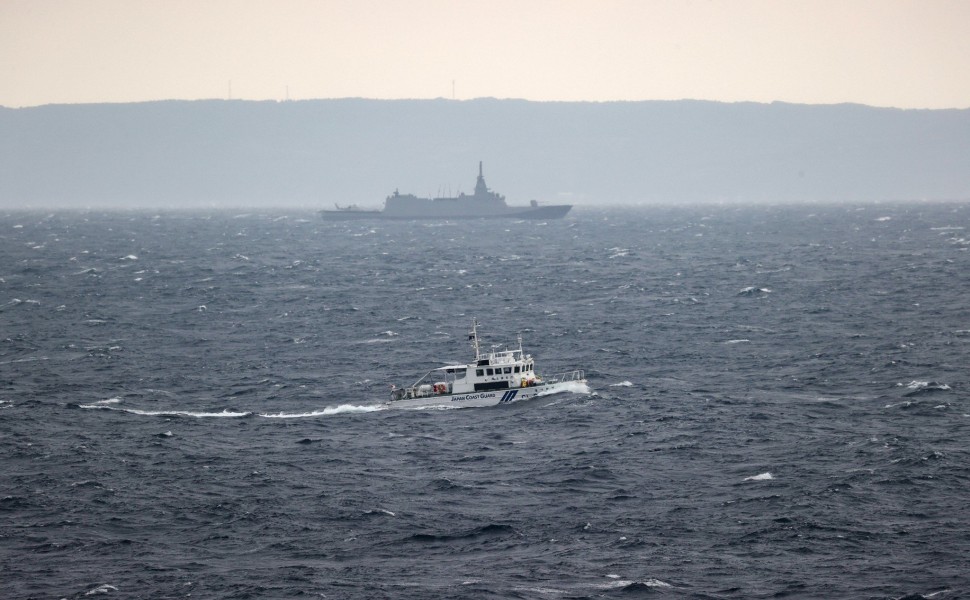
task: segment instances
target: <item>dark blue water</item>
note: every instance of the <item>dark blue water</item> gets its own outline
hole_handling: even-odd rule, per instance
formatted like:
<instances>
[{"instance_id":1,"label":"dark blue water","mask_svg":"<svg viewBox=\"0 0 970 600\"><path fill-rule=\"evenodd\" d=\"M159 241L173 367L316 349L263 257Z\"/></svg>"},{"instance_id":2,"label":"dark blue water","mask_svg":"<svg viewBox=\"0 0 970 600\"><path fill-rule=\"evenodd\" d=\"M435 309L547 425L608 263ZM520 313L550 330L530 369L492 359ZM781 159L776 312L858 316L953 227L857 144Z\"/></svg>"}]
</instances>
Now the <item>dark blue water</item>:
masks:
<instances>
[{"instance_id":1,"label":"dark blue water","mask_svg":"<svg viewBox=\"0 0 970 600\"><path fill-rule=\"evenodd\" d=\"M970 595L970 276L970 205L921 205L579 210L563 221L327 224L308 214L8 213L0 218L0 594L5 598L633 598L956 598ZM521 332L542 373L586 368L591 390L486 409L402 411L377 409L393 384L406 384L444 361L469 359L466 332L475 316L487 341L504 344Z\"/></svg>"}]
</instances>

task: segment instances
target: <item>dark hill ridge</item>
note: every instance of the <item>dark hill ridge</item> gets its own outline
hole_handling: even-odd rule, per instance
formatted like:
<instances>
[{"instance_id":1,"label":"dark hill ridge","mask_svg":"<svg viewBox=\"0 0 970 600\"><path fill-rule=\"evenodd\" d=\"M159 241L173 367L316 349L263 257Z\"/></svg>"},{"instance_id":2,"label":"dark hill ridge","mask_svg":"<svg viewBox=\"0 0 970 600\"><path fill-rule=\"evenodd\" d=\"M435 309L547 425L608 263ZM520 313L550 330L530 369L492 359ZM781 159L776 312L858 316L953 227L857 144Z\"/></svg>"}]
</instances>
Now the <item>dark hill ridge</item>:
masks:
<instances>
[{"instance_id":1,"label":"dark hill ridge","mask_svg":"<svg viewBox=\"0 0 970 600\"><path fill-rule=\"evenodd\" d=\"M696 101L557 103L486 99L468 101L339 99L289 102L211 101L167 101L125 104L55 105L18 109L0 108L0 207L115 205L154 207L296 205L319 208L351 203L377 207L394 188L424 196L471 191L480 159L491 187L508 197L510 204L568 202L596 204L714 201L751 202L970 199L970 110L899 110L852 105L732 104Z\"/></svg>"}]
</instances>

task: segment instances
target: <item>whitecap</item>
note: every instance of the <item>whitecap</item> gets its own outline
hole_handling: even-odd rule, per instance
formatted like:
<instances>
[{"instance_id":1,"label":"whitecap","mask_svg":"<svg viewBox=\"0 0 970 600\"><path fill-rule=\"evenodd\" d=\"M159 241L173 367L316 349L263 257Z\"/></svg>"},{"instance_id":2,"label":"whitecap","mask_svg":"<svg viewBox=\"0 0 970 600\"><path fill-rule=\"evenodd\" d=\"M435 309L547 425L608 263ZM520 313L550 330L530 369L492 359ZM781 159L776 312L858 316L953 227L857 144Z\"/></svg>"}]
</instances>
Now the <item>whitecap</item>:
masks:
<instances>
[{"instance_id":1,"label":"whitecap","mask_svg":"<svg viewBox=\"0 0 970 600\"><path fill-rule=\"evenodd\" d=\"M930 381L922 381L914 380L905 386L909 389L914 390L950 390L951 388L946 384Z\"/></svg>"},{"instance_id":2,"label":"whitecap","mask_svg":"<svg viewBox=\"0 0 970 600\"><path fill-rule=\"evenodd\" d=\"M636 585L640 585L652 588L670 588L674 587L670 584L654 578L651 578L644 581L625 580L614 574L610 574L606 576L614 580L602 586L610 589L625 588Z\"/></svg>"},{"instance_id":3,"label":"whitecap","mask_svg":"<svg viewBox=\"0 0 970 600\"><path fill-rule=\"evenodd\" d=\"M115 586L107 584L106 583L85 593L86 596L97 594L105 594L114 591L118 591L118 588Z\"/></svg>"},{"instance_id":4,"label":"whitecap","mask_svg":"<svg viewBox=\"0 0 970 600\"><path fill-rule=\"evenodd\" d=\"M120 258L119 260L138 260L138 256L131 254L125 256Z\"/></svg>"},{"instance_id":5,"label":"whitecap","mask_svg":"<svg viewBox=\"0 0 970 600\"><path fill-rule=\"evenodd\" d=\"M753 286L749 286L742 289L737 293L740 295L751 295L764 294L771 293L771 290L767 288L760 288Z\"/></svg>"},{"instance_id":6,"label":"whitecap","mask_svg":"<svg viewBox=\"0 0 970 600\"><path fill-rule=\"evenodd\" d=\"M39 361L44 361L49 360L49 357L28 357L20 359L15 359L8 361L0 361L0 365L32 362Z\"/></svg>"},{"instance_id":7,"label":"whitecap","mask_svg":"<svg viewBox=\"0 0 970 600\"><path fill-rule=\"evenodd\" d=\"M625 380L618 383L612 384L610 384L610 387L632 387L633 383L629 380Z\"/></svg>"},{"instance_id":8,"label":"whitecap","mask_svg":"<svg viewBox=\"0 0 970 600\"><path fill-rule=\"evenodd\" d=\"M770 472L766 472L757 475L751 476L744 478L744 481L762 481L771 480L775 478Z\"/></svg>"},{"instance_id":9,"label":"whitecap","mask_svg":"<svg viewBox=\"0 0 970 600\"><path fill-rule=\"evenodd\" d=\"M383 514L394 517L397 515L393 512L382 508L380 508L373 510L368 510L363 514Z\"/></svg>"}]
</instances>

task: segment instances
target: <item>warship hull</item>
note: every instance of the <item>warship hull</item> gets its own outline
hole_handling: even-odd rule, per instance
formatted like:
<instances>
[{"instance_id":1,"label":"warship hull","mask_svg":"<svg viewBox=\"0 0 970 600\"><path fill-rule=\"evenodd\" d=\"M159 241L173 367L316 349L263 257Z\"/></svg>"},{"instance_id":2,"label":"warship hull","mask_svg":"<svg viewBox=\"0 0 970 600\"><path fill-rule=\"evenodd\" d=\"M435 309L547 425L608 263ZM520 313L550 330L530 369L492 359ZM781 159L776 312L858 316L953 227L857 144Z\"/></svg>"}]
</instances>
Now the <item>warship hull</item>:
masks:
<instances>
[{"instance_id":1,"label":"warship hull","mask_svg":"<svg viewBox=\"0 0 970 600\"><path fill-rule=\"evenodd\" d=\"M446 210L412 211L391 214L383 210L325 210L319 211L323 219L332 221L375 220L421 220L484 219L534 219L538 220L557 219L565 217L572 207L571 205L549 205L547 206L515 208L511 207L504 211L492 213L473 211Z\"/></svg>"}]
</instances>

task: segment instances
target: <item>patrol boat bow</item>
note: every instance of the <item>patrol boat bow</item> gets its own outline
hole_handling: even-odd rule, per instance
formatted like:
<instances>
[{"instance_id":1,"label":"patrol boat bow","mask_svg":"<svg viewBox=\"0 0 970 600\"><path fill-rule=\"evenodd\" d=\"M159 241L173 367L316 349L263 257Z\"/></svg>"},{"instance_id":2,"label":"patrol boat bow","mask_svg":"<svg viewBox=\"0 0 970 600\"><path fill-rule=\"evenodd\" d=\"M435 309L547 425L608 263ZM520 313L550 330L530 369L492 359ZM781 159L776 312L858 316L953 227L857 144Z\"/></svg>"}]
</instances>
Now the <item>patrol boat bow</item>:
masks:
<instances>
[{"instance_id":1,"label":"patrol boat bow","mask_svg":"<svg viewBox=\"0 0 970 600\"><path fill-rule=\"evenodd\" d=\"M512 402L567 391L587 391L584 370L573 370L550 377L542 377L535 372L534 358L522 350L522 337L518 336L518 349L482 352L477 330L478 322L474 319L469 337L475 352L475 359L472 363L440 367L429 372L409 387L399 388L392 386L391 400L387 405L392 408L457 407L483 407Z\"/></svg>"}]
</instances>

